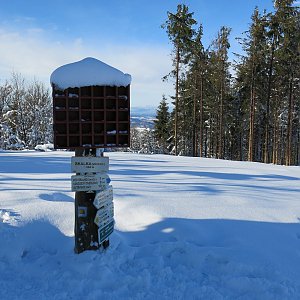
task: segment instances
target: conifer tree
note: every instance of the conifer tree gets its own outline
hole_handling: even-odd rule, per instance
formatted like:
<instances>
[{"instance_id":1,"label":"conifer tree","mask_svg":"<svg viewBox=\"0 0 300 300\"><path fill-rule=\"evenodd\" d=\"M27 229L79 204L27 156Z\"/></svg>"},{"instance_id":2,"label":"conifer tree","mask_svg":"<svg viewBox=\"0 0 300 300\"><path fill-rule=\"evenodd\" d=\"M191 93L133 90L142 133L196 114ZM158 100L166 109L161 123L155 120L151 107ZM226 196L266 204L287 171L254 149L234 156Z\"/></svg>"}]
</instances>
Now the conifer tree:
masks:
<instances>
[{"instance_id":1,"label":"conifer tree","mask_svg":"<svg viewBox=\"0 0 300 300\"><path fill-rule=\"evenodd\" d=\"M199 156L202 157L203 145L203 134L204 102L204 86L207 60L206 56L206 52L202 43L203 29L202 23L200 24L192 44L191 58L190 67L191 79L193 95L193 138L192 144L193 150L193 156L197 156L197 149L199 143Z\"/></svg>"},{"instance_id":2,"label":"conifer tree","mask_svg":"<svg viewBox=\"0 0 300 300\"><path fill-rule=\"evenodd\" d=\"M169 14L165 27L174 47L173 63L174 67L173 71L168 75L175 78L175 88L174 107L169 122L174 129L175 154L212 157L276 163L277 164L295 165L300 163L300 14L294 0L275 0L274 5L275 11L269 14L265 11L261 14L256 7L253 13L249 29L244 38L240 39L244 51L243 55L238 55L234 83L229 70L230 65L228 58L230 29L223 26L219 32L217 37L205 51L202 42L203 29L201 24L197 32L192 27L197 23L184 5L179 5L176 14ZM183 21L183 15L192 17L187 21Z\"/></svg>"},{"instance_id":3,"label":"conifer tree","mask_svg":"<svg viewBox=\"0 0 300 300\"><path fill-rule=\"evenodd\" d=\"M246 55L242 57L242 61L237 65L238 81L238 89L240 94L248 103L249 126L248 143L248 156L247 154L248 161L254 161L254 152L256 139L255 130L256 119L260 117L255 115L259 113L264 93L265 86L263 77L266 67L265 59L267 46L265 15L261 16L257 7L256 7L251 18L252 20L249 31L246 32L246 37L240 40Z\"/></svg>"},{"instance_id":4,"label":"conifer tree","mask_svg":"<svg viewBox=\"0 0 300 300\"><path fill-rule=\"evenodd\" d=\"M193 17L193 13L189 12L188 6L180 3L177 7L177 12L174 14L168 11L168 18L166 22L161 26L166 29L168 36L174 47L173 52L173 63L174 69L164 78L166 79L171 76L171 77L175 77L175 103L174 111L175 109L174 120L174 132L175 154L176 156L178 153L178 128L179 96L179 88L181 68L182 63L187 63L186 60L189 54L189 50L194 33L193 25L197 24Z\"/></svg>"},{"instance_id":5,"label":"conifer tree","mask_svg":"<svg viewBox=\"0 0 300 300\"><path fill-rule=\"evenodd\" d=\"M231 29L224 26L222 26L220 30L216 39L212 42L213 49L211 53L211 59L213 66L214 71L214 75L212 79L214 83L215 89L215 109L217 109L216 119L217 123L216 133L218 137L215 144L215 152L217 158L224 158L224 153L225 133L224 131L226 111L225 111L227 103L225 102L228 100L230 92L230 78L228 56L228 50L230 46L229 41L229 36Z\"/></svg>"},{"instance_id":6,"label":"conifer tree","mask_svg":"<svg viewBox=\"0 0 300 300\"><path fill-rule=\"evenodd\" d=\"M163 152L161 153L167 154L168 152L168 141L170 137L170 118L169 107L165 97L163 94L163 97L157 109L156 114L156 118L154 121L154 135L158 144L158 148Z\"/></svg>"},{"instance_id":7,"label":"conifer tree","mask_svg":"<svg viewBox=\"0 0 300 300\"><path fill-rule=\"evenodd\" d=\"M299 114L298 117L298 123L296 117L296 108L300 105L299 93L298 95L298 99L296 98L297 84L299 81L300 63L300 17L299 6L298 8L293 5L294 0L275 0L274 5L276 10L272 19L272 20L278 27L278 43L279 45L277 53L277 69L279 81L279 86L282 91L286 95L285 99L287 115L286 126L286 137L285 142L286 148L284 161L286 165L290 165L296 163L296 157L292 152L296 152L297 144L297 130L299 133ZM298 91L299 89L299 83L298 84Z\"/></svg>"}]
</instances>

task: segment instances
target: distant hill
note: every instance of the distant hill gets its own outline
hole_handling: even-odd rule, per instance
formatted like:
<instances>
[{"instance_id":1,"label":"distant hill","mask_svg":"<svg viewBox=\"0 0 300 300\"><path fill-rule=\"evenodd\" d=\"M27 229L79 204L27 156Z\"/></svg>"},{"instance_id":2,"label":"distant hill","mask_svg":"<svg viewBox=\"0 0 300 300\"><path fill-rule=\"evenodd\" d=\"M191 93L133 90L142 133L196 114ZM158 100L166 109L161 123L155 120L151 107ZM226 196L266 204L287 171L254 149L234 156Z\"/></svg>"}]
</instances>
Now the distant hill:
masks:
<instances>
[{"instance_id":1,"label":"distant hill","mask_svg":"<svg viewBox=\"0 0 300 300\"><path fill-rule=\"evenodd\" d=\"M147 106L143 107L131 107L131 115L136 116L145 116L152 117L154 118L156 114L156 107L152 106Z\"/></svg>"},{"instance_id":2,"label":"distant hill","mask_svg":"<svg viewBox=\"0 0 300 300\"><path fill-rule=\"evenodd\" d=\"M156 109L157 108L148 106L146 107L131 107L131 128L136 127L151 128L151 130L154 126L154 122L153 121L155 118L156 113Z\"/></svg>"}]
</instances>

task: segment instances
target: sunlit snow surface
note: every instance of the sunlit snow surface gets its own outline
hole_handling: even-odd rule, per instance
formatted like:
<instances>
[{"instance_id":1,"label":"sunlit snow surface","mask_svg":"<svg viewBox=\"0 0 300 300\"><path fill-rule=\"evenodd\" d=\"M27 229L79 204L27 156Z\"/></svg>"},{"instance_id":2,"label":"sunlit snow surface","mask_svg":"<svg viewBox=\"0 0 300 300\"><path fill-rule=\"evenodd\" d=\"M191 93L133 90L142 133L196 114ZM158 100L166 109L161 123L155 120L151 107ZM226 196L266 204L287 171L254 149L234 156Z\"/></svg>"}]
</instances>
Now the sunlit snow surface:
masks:
<instances>
[{"instance_id":1,"label":"sunlit snow surface","mask_svg":"<svg viewBox=\"0 0 300 300\"><path fill-rule=\"evenodd\" d=\"M105 251L88 251L78 255L73 253L74 195L70 190L70 159L72 152L4 152L0 153L0 299L264 299L300 299L300 168L218 160L157 155L150 156L125 153L106 153L110 158L110 175L114 189L115 216L116 222L115 230L110 239L110 247Z\"/></svg>"},{"instance_id":2,"label":"sunlit snow surface","mask_svg":"<svg viewBox=\"0 0 300 300\"><path fill-rule=\"evenodd\" d=\"M80 61L64 65L56 69L51 75L50 79L50 83L63 90L70 87L78 87L98 85L103 86L128 86L131 82L131 77L129 74L125 74L119 70L106 64L103 62L94 58L89 57Z\"/></svg>"}]
</instances>

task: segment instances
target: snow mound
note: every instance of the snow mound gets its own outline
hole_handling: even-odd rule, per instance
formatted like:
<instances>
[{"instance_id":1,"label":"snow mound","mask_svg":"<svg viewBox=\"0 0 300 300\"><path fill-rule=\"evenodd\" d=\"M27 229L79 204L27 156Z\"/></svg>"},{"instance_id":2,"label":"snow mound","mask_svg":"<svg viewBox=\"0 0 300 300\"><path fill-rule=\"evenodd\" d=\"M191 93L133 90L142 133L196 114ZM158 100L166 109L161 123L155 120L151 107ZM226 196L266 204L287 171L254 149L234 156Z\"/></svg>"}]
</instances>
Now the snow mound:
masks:
<instances>
[{"instance_id":1,"label":"snow mound","mask_svg":"<svg viewBox=\"0 0 300 300\"><path fill-rule=\"evenodd\" d=\"M47 144L39 144L34 148L36 151L40 151L44 152L49 151L53 151L54 149L54 148L53 144L49 143Z\"/></svg>"},{"instance_id":2,"label":"snow mound","mask_svg":"<svg viewBox=\"0 0 300 300\"><path fill-rule=\"evenodd\" d=\"M78 87L98 85L101 86L128 86L131 82L131 75L124 73L117 69L108 65L101 61L94 58L89 57L80 61L64 65L58 68L52 73L50 79L50 83L61 89L65 89L71 87Z\"/></svg>"},{"instance_id":3,"label":"snow mound","mask_svg":"<svg viewBox=\"0 0 300 300\"><path fill-rule=\"evenodd\" d=\"M10 214L7 212L0 210L0 222L6 223L7 222L10 220Z\"/></svg>"}]
</instances>

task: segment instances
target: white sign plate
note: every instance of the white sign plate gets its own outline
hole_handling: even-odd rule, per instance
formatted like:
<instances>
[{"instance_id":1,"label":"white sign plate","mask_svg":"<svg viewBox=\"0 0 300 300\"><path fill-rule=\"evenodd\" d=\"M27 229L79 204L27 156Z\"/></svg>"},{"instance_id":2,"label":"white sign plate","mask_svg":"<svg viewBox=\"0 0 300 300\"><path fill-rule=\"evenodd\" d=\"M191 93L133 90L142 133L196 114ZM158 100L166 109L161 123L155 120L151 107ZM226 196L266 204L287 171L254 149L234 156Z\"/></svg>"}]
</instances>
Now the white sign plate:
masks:
<instances>
[{"instance_id":1,"label":"white sign plate","mask_svg":"<svg viewBox=\"0 0 300 300\"><path fill-rule=\"evenodd\" d=\"M104 190L107 186L108 185L110 180L108 175L106 174L97 174L93 175L85 175L87 176L81 175L75 175L71 176L72 191L91 191Z\"/></svg>"},{"instance_id":2,"label":"white sign plate","mask_svg":"<svg viewBox=\"0 0 300 300\"><path fill-rule=\"evenodd\" d=\"M94 203L93 201L94 206L98 209L107 203L109 203L113 201L113 188L112 186L108 186L108 188L102 191L97 192L95 196Z\"/></svg>"},{"instance_id":3,"label":"white sign plate","mask_svg":"<svg viewBox=\"0 0 300 300\"><path fill-rule=\"evenodd\" d=\"M104 218L100 220L96 220L96 217L94 220L95 224L100 228L103 228L104 227L109 223L115 219L111 216L107 216L105 217Z\"/></svg>"},{"instance_id":4,"label":"white sign plate","mask_svg":"<svg viewBox=\"0 0 300 300\"><path fill-rule=\"evenodd\" d=\"M109 168L109 158L107 157L96 157L88 156L86 157L72 157L71 160L71 172L80 173L89 173L108 172Z\"/></svg>"},{"instance_id":5,"label":"white sign plate","mask_svg":"<svg viewBox=\"0 0 300 300\"><path fill-rule=\"evenodd\" d=\"M98 210L96 216L94 220L95 224L99 227L104 227L102 226L106 224L112 219L113 219L114 214L114 210L113 203L110 204L110 205L102 209Z\"/></svg>"}]
</instances>

